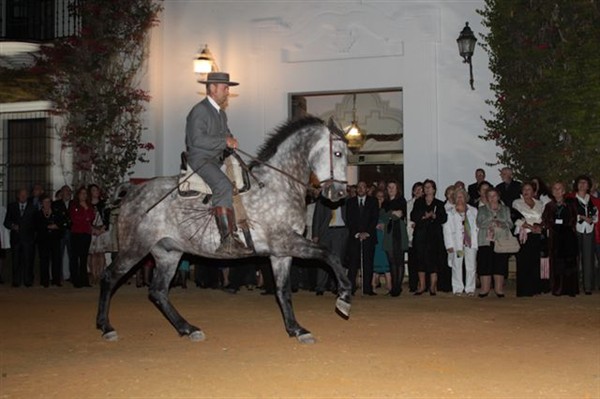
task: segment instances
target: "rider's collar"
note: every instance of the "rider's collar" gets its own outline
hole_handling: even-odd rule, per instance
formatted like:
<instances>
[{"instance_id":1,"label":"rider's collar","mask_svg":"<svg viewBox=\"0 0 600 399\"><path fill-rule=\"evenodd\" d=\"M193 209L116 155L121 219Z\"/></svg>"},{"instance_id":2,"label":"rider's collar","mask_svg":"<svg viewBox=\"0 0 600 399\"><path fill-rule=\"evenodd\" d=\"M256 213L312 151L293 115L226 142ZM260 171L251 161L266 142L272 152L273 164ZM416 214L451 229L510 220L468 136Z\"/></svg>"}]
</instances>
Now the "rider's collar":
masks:
<instances>
[{"instance_id":1,"label":"rider's collar","mask_svg":"<svg viewBox=\"0 0 600 399\"><path fill-rule=\"evenodd\" d=\"M212 97L208 96L207 97L208 100L214 108L219 112L221 109L220 107Z\"/></svg>"}]
</instances>

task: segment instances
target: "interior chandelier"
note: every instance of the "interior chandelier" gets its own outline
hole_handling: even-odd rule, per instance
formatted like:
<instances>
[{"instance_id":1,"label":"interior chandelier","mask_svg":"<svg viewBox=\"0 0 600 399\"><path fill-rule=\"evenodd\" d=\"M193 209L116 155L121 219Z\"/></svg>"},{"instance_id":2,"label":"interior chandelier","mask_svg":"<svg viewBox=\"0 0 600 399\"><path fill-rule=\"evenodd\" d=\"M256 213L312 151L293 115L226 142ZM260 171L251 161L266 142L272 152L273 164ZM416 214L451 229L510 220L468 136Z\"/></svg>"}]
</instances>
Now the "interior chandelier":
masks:
<instances>
[{"instance_id":1,"label":"interior chandelier","mask_svg":"<svg viewBox=\"0 0 600 399\"><path fill-rule=\"evenodd\" d=\"M359 150L363 145L365 141L365 134L360 128L357 122L356 113L356 93L354 93L353 98L352 121L350 126L345 130L345 137L348 142L348 148L355 152Z\"/></svg>"}]
</instances>

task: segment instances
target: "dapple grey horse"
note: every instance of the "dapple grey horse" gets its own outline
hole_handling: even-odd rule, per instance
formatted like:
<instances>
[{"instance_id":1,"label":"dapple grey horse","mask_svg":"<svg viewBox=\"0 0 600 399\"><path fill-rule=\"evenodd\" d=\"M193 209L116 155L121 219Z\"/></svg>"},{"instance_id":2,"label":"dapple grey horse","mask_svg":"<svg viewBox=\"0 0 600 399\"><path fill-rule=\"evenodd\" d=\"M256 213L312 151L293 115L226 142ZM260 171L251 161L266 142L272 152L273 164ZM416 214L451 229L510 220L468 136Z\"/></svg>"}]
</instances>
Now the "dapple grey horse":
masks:
<instances>
[{"instance_id":1,"label":"dapple grey horse","mask_svg":"<svg viewBox=\"0 0 600 399\"><path fill-rule=\"evenodd\" d=\"M302 236L307 222L305 201L307 186L311 172L319 179L323 195L331 201L338 201L346 195L347 144L340 130L332 122L326 126L321 119L310 117L281 125L263 144L251 166L253 175L265 185L261 188L255 183L241 198L246 211L257 256L269 256L275 280L276 296L281 309L287 334L303 343L316 342L311 333L296 322L291 299L290 269L292 258L315 259L325 262L332 270L338 282L338 296L336 300L336 313L345 318L349 317L351 295L350 284L338 259L323 248ZM111 298L133 268L150 253L156 263L154 278L149 289L149 298L170 322L181 336L187 336L194 341L204 340L205 336L201 329L188 323L177 311L168 299L169 285L177 269L182 254L187 253L216 259L215 251L219 245L220 236L210 210L210 204L203 204L200 200L181 197L173 188L178 185L177 176L156 178L130 189L121 202L118 223L119 251L115 259L105 271L101 283L97 317L97 326L106 340L113 341L119 338L108 317Z\"/></svg>"}]
</instances>

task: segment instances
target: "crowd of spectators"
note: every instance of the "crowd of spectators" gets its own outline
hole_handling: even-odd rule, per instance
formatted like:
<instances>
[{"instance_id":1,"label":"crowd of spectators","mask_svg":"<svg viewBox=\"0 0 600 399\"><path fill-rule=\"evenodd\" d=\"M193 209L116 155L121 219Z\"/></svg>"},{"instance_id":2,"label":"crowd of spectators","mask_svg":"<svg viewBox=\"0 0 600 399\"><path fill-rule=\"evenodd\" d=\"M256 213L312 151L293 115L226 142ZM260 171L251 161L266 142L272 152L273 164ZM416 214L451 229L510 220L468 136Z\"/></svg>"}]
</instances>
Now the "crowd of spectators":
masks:
<instances>
[{"instance_id":1,"label":"crowd of spectators","mask_svg":"<svg viewBox=\"0 0 600 399\"><path fill-rule=\"evenodd\" d=\"M35 276L36 265L39 265L39 284L45 287L53 286L60 287L65 282L69 282L76 288L88 287L98 283L106 263L105 258L113 247L108 232L110 227L109 214L99 186L80 187L73 198L72 188L65 185L52 196L45 193L43 185L37 184L29 191L25 188L18 189L16 200L3 209L3 233L0 239L3 248L0 257L4 263L7 250L11 255L11 275L13 287L31 287L37 280ZM0 280L3 284L3 269L0 265Z\"/></svg>"},{"instance_id":2,"label":"crowd of spectators","mask_svg":"<svg viewBox=\"0 0 600 399\"><path fill-rule=\"evenodd\" d=\"M363 181L348 187L348 198L334 203L322 197L317 189L307 195L307 238L329 249L347 269L353 294L400 296L405 289L415 295L436 295L441 292L485 298L492 292L499 298L505 297L504 285L509 275L509 259L514 255L516 263L516 297L546 294L575 296L582 291L587 295L600 288L600 222L600 201L598 189L587 176L577 176L571 186L559 181L547 187L539 176L522 183L513 179L511 168L502 168L500 175L502 182L494 186L487 181L484 169L476 169L474 182L466 186L461 180L444 189L444 200L438 198L438 185L431 179L413 183L409 200L404 199L397 181L379 181L369 185ZM3 249L9 247L12 255L12 286L31 286L34 282L34 257L39 259L39 281L42 286L60 286L66 281L79 288L97 284L106 265L107 256L113 251L110 214L97 184L78 189L73 200L71 188L65 185L51 198L45 194L42 185L35 185L31 191L19 189L16 201L8 204L3 226L10 231L10 247L2 236ZM271 294L274 290L269 260L257 257L242 260L219 261L184 255L172 285L186 288L190 278L201 288L220 288L234 294L242 287L263 289L263 294ZM325 265L308 260L294 260L292 268L292 290L311 290L318 295L337 291L336 282ZM140 268L134 281L138 287L149 285L152 278L153 261L149 256Z\"/></svg>"},{"instance_id":3,"label":"crowd of spectators","mask_svg":"<svg viewBox=\"0 0 600 399\"><path fill-rule=\"evenodd\" d=\"M502 168L500 175L502 181L495 186L489 182L483 169L477 169L474 182L467 186L460 180L444 190L444 200L438 199L436 183L429 179L413 184L409 201L401 195L397 181L380 181L369 185L363 181L348 187L349 197L335 204L318 195L308 197L307 237L331 250L347 268L354 293L360 289L363 295L375 295L380 287L386 295L399 296L405 287L415 295L437 295L438 291L467 296L487 297L491 292L500 299L505 297L505 283L509 275L509 261L513 255L515 262L516 297L533 296L545 293L574 296L582 290L587 296L600 287L600 224L598 220L600 201L597 188L588 176L577 176L570 187L562 182L555 182L548 188L539 176L524 182L514 180L511 168ZM309 289L321 296L327 291L336 292L335 281L325 268L309 262L294 262L293 289ZM233 293L243 285L255 286L254 268L244 271L240 282L233 278L239 269L232 268L224 285ZM263 277L266 293L273 291L268 277ZM268 276L269 269L267 261L258 271ZM514 243L513 248L507 247L507 242ZM204 286L200 278L197 283Z\"/></svg>"}]
</instances>

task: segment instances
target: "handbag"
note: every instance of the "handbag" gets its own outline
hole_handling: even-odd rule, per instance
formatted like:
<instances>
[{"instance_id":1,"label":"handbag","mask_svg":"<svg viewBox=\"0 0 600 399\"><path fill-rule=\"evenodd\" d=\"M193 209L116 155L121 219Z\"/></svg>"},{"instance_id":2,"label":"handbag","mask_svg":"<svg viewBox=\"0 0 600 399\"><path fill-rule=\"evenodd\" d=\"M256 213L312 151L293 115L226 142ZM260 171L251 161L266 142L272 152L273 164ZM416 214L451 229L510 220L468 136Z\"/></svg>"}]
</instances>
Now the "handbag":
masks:
<instances>
[{"instance_id":1,"label":"handbag","mask_svg":"<svg viewBox=\"0 0 600 399\"><path fill-rule=\"evenodd\" d=\"M494 240L494 253L506 253L513 254L519 252L520 248L520 245L517 239L513 235L507 234L509 235L504 235Z\"/></svg>"}]
</instances>

